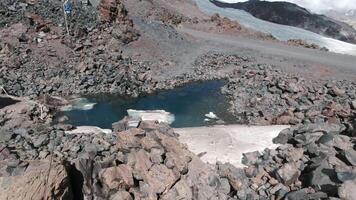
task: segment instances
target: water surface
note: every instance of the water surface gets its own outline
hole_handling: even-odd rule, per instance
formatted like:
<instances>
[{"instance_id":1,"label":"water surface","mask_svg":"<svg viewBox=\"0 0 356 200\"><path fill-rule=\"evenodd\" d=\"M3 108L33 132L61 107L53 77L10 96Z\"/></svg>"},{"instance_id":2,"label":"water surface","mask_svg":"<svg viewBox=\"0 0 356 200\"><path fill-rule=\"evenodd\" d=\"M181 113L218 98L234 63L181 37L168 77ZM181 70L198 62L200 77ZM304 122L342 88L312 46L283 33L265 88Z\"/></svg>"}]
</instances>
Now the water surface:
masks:
<instances>
[{"instance_id":1,"label":"water surface","mask_svg":"<svg viewBox=\"0 0 356 200\"><path fill-rule=\"evenodd\" d=\"M156 110L158 109L168 111L175 115L175 121L170 125L173 127L188 127L203 126L210 123L205 121L206 117L204 115L210 112L214 112L217 116L227 123L233 123L235 120L233 116L228 112L228 103L224 95L221 94L221 88L225 83L225 81L219 80L214 81L211 81L192 83L185 86L166 91L159 92L153 95L132 99L123 98L117 95L105 95L91 96L85 97L91 102L96 103L92 110L74 110L63 112L69 119L70 123L77 126L86 125L97 126L103 128L111 128L111 124L117 121L127 115L127 109L146 110Z\"/></svg>"}]
</instances>

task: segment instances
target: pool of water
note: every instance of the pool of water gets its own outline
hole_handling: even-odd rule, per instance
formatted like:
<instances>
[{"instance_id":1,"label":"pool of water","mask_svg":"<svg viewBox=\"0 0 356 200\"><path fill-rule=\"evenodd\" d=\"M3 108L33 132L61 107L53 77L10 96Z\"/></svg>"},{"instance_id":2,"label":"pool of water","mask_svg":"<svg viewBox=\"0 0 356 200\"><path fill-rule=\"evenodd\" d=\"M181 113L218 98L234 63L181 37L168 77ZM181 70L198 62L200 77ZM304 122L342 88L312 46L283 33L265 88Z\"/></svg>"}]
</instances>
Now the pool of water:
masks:
<instances>
[{"instance_id":1,"label":"pool of water","mask_svg":"<svg viewBox=\"0 0 356 200\"><path fill-rule=\"evenodd\" d=\"M170 125L173 127L191 127L208 125L210 122L205 121L205 114L211 112L215 113L218 117L226 123L231 123L236 122L235 118L228 111L228 103L226 97L221 94L221 88L226 82L222 80L213 80L215 81L198 82L190 84L170 90L159 92L153 95L145 96L139 98L131 99L124 98L116 95L108 95L86 96L89 102L96 103L91 110L81 110L77 109L61 112L69 118L68 122L74 125L79 126L85 125L96 126L103 128L111 128L112 123L118 121L127 115L127 109L146 110L165 110L175 115L175 121Z\"/></svg>"}]
</instances>

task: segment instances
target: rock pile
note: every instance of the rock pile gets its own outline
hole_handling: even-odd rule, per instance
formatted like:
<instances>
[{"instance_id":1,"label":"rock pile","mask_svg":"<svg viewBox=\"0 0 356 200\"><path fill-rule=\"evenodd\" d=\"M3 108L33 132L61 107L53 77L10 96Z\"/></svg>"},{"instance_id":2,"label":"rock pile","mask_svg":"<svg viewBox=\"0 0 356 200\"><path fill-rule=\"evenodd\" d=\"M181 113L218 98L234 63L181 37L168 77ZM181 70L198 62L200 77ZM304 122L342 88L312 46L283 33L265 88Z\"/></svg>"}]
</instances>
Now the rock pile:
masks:
<instances>
[{"instance_id":1,"label":"rock pile","mask_svg":"<svg viewBox=\"0 0 356 200\"><path fill-rule=\"evenodd\" d=\"M233 29L237 30L241 30L242 29L241 25L237 22L236 21L232 21L228 18L226 17L222 17L218 14L213 14L215 15L212 15L210 20L215 23L216 23L216 26L223 28L221 29L229 30Z\"/></svg>"},{"instance_id":2,"label":"rock pile","mask_svg":"<svg viewBox=\"0 0 356 200\"><path fill-rule=\"evenodd\" d=\"M123 3L119 0L102 0L99 5L99 17L102 22L113 22L118 26L116 27L114 26L115 33L114 31L115 36L117 36L119 40L126 44L138 39L139 35L138 31L132 26L134 26L132 20L128 18L128 13Z\"/></svg>"},{"instance_id":3,"label":"rock pile","mask_svg":"<svg viewBox=\"0 0 356 200\"><path fill-rule=\"evenodd\" d=\"M0 161L0 185L1 183L0 192L0 199L23 200L31 199L35 200L46 199L44 200L57 199L73 199L72 190L70 184L70 180L66 169L64 165L56 164L51 165L49 161L32 161L28 163L18 175L14 176L9 176L1 173L4 171L3 166L3 161ZM18 164L23 166L23 163L12 163L13 167ZM7 170L12 170L11 168L7 168ZM8 165L11 163L7 163Z\"/></svg>"},{"instance_id":4,"label":"rock pile","mask_svg":"<svg viewBox=\"0 0 356 200\"><path fill-rule=\"evenodd\" d=\"M179 142L175 133L168 125L151 122L140 122L137 128L128 128L125 119L113 125L114 130L121 131L110 134L70 134L65 131L71 126L60 125L49 127L40 126L27 129L18 128L1 132L0 149L0 177L8 177L16 181L9 185L0 187L0 191L8 192L15 190L17 185L34 177L41 176L36 172L39 170L52 172L58 169L61 176L51 179L54 193L50 193L61 199L79 198L92 199L225 199L321 199L329 197L353 200L355 183L356 152L354 149L356 132L341 124L319 123L299 125L283 131L273 141L282 145L277 150L266 149L263 153L255 152L245 153L242 161L247 167L243 169L237 168L229 164L218 163L214 166L205 164L184 145ZM43 192L43 178L38 178L32 185ZM37 165L44 166L32 173L32 167ZM53 160L53 168L46 165L47 160ZM22 195L28 194L29 185L23 189ZM26 198L22 196L13 196L17 199ZM6 179L0 178L0 182Z\"/></svg>"},{"instance_id":5,"label":"rock pile","mask_svg":"<svg viewBox=\"0 0 356 200\"><path fill-rule=\"evenodd\" d=\"M246 199L247 196L253 196L254 199L258 198L267 199L315 199L338 198L352 200L355 196L355 190L350 188L356 188L355 160L356 152L354 148L355 142L354 137L345 134L346 127L338 124L318 123L320 124L299 125L282 131L273 142L283 144L278 149L274 150L267 149L261 154L257 152L246 153L242 161L249 166L244 170L248 179L248 183L242 191L237 193L239 199Z\"/></svg>"},{"instance_id":6,"label":"rock pile","mask_svg":"<svg viewBox=\"0 0 356 200\"><path fill-rule=\"evenodd\" d=\"M303 78L285 73L266 65L251 65L236 69L230 77L229 82L223 89L224 93L230 96L232 109L239 117L244 118L248 123L263 124L293 124L316 122L348 123L356 115L356 110L353 105L356 98L356 86L354 82L350 81L314 80L303 79Z\"/></svg>"},{"instance_id":7,"label":"rock pile","mask_svg":"<svg viewBox=\"0 0 356 200\"><path fill-rule=\"evenodd\" d=\"M186 199L227 199L230 192L230 185L227 178L221 178L214 169L204 163L195 155L186 149L186 145L180 144L175 134L167 125L141 122L139 128L134 128L114 134L102 135L66 135L61 128L48 128L44 130L14 130L9 132L10 135L6 141L1 141L0 156L2 161L0 165L0 177L9 177L15 180L26 180L36 177L38 173L30 174L33 163L28 160L51 160L55 163L64 163L66 171L57 173L64 176L58 176L55 180L49 179L55 181L53 191L60 189L60 193L54 192L49 198L67 199L63 196L68 197L90 199L173 199L181 198ZM20 184L16 181L6 186L2 185L0 191L12 192ZM33 187L38 187L39 191L43 191L42 177L32 183ZM51 168L51 174L57 169L63 171L63 167L54 163L52 167L48 166L38 170ZM28 190L17 197L29 198L21 195L29 195Z\"/></svg>"},{"instance_id":8,"label":"rock pile","mask_svg":"<svg viewBox=\"0 0 356 200\"><path fill-rule=\"evenodd\" d=\"M317 49L325 51L330 51L327 48L318 46L318 45L312 43L312 44L306 42L306 41L299 39L291 39L287 41L287 44L295 46L297 46L313 49Z\"/></svg>"},{"instance_id":9,"label":"rock pile","mask_svg":"<svg viewBox=\"0 0 356 200\"><path fill-rule=\"evenodd\" d=\"M13 104L0 108L0 133L2 129L26 128L31 127L36 124L49 123L52 121L52 114L49 107L43 105L39 103L31 101L17 99ZM0 140L5 139L1 138ZM11 99L13 98L8 98Z\"/></svg>"}]
</instances>

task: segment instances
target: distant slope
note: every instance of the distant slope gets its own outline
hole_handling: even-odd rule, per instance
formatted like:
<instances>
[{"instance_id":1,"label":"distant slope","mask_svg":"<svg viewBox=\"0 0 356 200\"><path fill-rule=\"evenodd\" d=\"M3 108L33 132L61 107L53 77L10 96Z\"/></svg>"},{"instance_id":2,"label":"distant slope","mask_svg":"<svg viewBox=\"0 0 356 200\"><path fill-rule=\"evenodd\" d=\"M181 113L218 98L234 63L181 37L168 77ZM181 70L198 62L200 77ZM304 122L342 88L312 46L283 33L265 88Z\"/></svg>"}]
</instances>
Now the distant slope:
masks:
<instances>
[{"instance_id":1,"label":"distant slope","mask_svg":"<svg viewBox=\"0 0 356 200\"><path fill-rule=\"evenodd\" d=\"M356 10L327 10L329 11L325 11L323 14L334 19L344 22L350 25L355 29L356 29Z\"/></svg>"},{"instance_id":2,"label":"distant slope","mask_svg":"<svg viewBox=\"0 0 356 200\"><path fill-rule=\"evenodd\" d=\"M323 15L319 15L311 13L306 9L299 6L295 4L287 2L273 2L253 0L245 2L235 3L225 3L215 0L209 0L214 4L219 7L224 8L233 8L243 10L250 13L252 15L257 18L271 22L279 24L287 25L301 28L326 36L330 37L347 42L356 44L356 30L347 24L333 19Z\"/></svg>"}]
</instances>

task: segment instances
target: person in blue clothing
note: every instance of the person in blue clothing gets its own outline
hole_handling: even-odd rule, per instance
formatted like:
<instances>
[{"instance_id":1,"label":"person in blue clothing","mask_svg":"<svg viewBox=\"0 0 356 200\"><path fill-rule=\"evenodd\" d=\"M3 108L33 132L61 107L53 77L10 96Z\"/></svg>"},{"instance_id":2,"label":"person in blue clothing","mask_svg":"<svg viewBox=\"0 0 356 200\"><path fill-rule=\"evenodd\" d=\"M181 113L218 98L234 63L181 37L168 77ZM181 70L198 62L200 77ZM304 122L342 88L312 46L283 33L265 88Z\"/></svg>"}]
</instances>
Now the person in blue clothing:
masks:
<instances>
[{"instance_id":1,"label":"person in blue clothing","mask_svg":"<svg viewBox=\"0 0 356 200\"><path fill-rule=\"evenodd\" d=\"M68 23L67 19L67 15L70 15L72 12L72 7L73 9L72 5L71 0L65 0L63 6L64 15L66 30L68 35L70 34L69 31Z\"/></svg>"},{"instance_id":2,"label":"person in blue clothing","mask_svg":"<svg viewBox=\"0 0 356 200\"><path fill-rule=\"evenodd\" d=\"M71 4L70 0L65 0L64 5L63 3L63 7L65 14L69 15L67 14L71 14L72 10L72 2Z\"/></svg>"}]
</instances>

